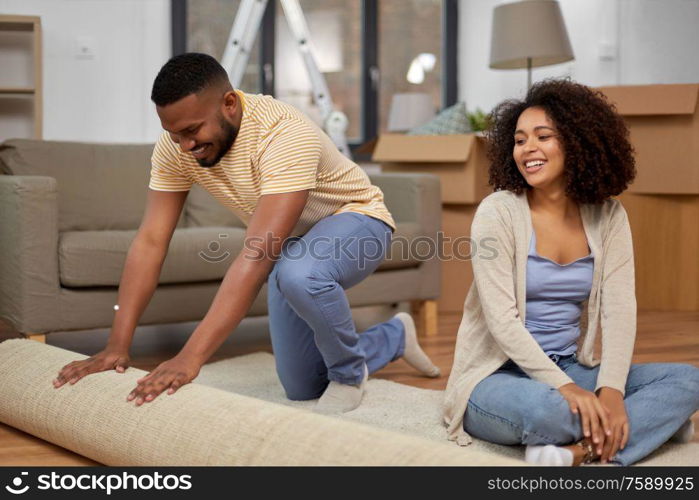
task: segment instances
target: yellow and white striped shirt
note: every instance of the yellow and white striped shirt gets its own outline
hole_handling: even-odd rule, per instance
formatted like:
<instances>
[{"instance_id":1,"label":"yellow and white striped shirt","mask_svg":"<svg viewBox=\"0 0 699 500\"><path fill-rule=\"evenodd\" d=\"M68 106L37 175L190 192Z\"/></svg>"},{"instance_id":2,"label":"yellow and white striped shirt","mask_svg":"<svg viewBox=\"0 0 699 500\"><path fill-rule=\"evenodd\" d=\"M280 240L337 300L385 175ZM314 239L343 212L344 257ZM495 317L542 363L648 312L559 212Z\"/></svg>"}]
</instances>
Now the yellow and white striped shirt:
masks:
<instances>
[{"instance_id":1,"label":"yellow and white striped shirt","mask_svg":"<svg viewBox=\"0 0 699 500\"><path fill-rule=\"evenodd\" d=\"M225 206L230 209L247 225L261 195L309 190L308 200L293 234L304 234L318 221L327 216L345 212L357 212L379 219L395 229L395 223L384 203L382 190L372 184L363 169L343 155L325 133L303 113L291 106L268 96L247 94L237 91L244 106L239 132L232 147L214 167L201 167L191 154L182 152L166 131L161 135L154 148L151 164L150 189L164 191L188 191L194 183L199 184Z\"/></svg>"}]
</instances>

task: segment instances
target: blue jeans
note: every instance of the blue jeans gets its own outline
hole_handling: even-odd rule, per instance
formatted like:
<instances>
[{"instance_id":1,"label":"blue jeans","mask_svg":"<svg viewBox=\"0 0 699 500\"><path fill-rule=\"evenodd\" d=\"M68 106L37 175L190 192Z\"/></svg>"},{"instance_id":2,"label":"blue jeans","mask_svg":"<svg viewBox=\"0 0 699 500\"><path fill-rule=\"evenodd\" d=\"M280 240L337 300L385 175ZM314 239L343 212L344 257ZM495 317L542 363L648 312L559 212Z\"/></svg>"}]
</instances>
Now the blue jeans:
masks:
<instances>
[{"instance_id":1,"label":"blue jeans","mask_svg":"<svg viewBox=\"0 0 699 500\"><path fill-rule=\"evenodd\" d=\"M476 385L470 397L464 419L464 430L475 437L495 443L509 445L523 444L528 445L567 445L581 440L583 436L580 417L572 413L568 404L558 390L546 384L532 379L510 360L499 369ZM632 464L646 456L666 442L699 408L699 369L689 364L669 363L632 364L626 382L624 401L630 428L629 439L625 448L612 457L611 463L624 466ZM575 355L560 357L550 356L566 374L579 386L589 391L594 391L599 367L589 368L578 363Z\"/></svg>"},{"instance_id":2,"label":"blue jeans","mask_svg":"<svg viewBox=\"0 0 699 500\"><path fill-rule=\"evenodd\" d=\"M330 380L345 384L359 384L363 377L363 365L367 365L370 374L403 355L405 343L403 323L395 318L373 326L360 335L355 328L345 290L359 283L373 272L383 260L392 237L391 227L379 220L359 213L348 212L322 218L302 237L290 238L284 243L280 259L276 262L268 280L268 304L271 338L278 375L288 398L292 400L306 400L321 397Z\"/></svg>"}]
</instances>

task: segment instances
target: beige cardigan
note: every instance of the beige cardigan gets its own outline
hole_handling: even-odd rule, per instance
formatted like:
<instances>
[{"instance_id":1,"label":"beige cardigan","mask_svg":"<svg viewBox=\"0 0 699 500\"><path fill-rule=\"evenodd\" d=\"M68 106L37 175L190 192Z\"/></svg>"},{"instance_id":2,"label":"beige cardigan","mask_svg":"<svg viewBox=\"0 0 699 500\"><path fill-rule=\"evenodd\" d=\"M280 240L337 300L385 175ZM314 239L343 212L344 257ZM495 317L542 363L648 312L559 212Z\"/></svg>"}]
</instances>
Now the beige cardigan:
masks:
<instances>
[{"instance_id":1,"label":"beige cardigan","mask_svg":"<svg viewBox=\"0 0 699 500\"><path fill-rule=\"evenodd\" d=\"M462 320L458 330L454 362L445 393L444 406L444 420L448 427L448 438L463 446L471 443L471 438L463 429L463 418L471 392L478 383L496 370L509 358L533 379L543 382L555 388L573 382L544 352L524 325L526 309L526 264L532 229L532 222L526 191L518 195L509 191L498 191L485 198L478 207L472 225L471 234L475 254L472 261L474 280L465 302ZM577 353L579 363L589 367L601 365L595 390L603 386L619 389L623 395L631 362L636 330L636 308L632 238L626 211L617 199L609 199L600 204L581 204L580 212L588 243L593 253L594 267L591 294L583 304ZM595 338L600 327L602 332L601 360L594 357Z\"/></svg>"}]
</instances>

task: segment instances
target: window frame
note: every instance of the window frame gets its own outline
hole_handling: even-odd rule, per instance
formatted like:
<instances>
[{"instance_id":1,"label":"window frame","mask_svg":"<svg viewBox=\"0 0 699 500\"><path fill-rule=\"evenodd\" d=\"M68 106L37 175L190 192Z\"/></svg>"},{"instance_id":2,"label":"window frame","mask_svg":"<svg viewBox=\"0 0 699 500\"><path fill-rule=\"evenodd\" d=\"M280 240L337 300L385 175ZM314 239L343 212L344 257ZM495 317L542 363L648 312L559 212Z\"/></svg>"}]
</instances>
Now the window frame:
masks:
<instances>
[{"instance_id":1,"label":"window frame","mask_svg":"<svg viewBox=\"0 0 699 500\"><path fill-rule=\"evenodd\" d=\"M361 113L362 119L360 140L348 143L357 161L370 161L370 154L356 152L359 147L378 136L379 90L380 69L378 60L379 48L379 0L361 0L362 31L361 98ZM458 0L442 0L441 22L442 26L442 90L442 109L457 103L458 97ZM276 0L268 0L261 25L260 62L260 87L263 94L274 95L275 64L275 30ZM173 56L186 52L187 42L187 0L171 0L171 36Z\"/></svg>"}]
</instances>

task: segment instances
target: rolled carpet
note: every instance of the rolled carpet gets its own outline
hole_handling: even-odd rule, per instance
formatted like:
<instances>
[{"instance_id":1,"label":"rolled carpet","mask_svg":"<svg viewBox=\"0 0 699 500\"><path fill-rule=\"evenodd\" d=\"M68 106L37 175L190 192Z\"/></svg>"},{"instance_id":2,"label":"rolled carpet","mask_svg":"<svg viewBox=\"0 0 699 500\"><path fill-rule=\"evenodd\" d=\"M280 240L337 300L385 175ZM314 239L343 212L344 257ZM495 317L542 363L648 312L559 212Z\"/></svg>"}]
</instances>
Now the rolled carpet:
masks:
<instances>
[{"instance_id":1,"label":"rolled carpet","mask_svg":"<svg viewBox=\"0 0 699 500\"><path fill-rule=\"evenodd\" d=\"M0 343L0 421L50 442L107 465L134 466L233 465L525 465L520 461L457 447L283 406L193 383L185 385L172 395L163 394L151 402L137 407L125 397L136 385L136 380L148 372L132 368L121 374L111 371L89 375L74 385L66 384L57 390L51 382L63 365L86 356L25 339L13 339Z\"/></svg>"}]
</instances>

